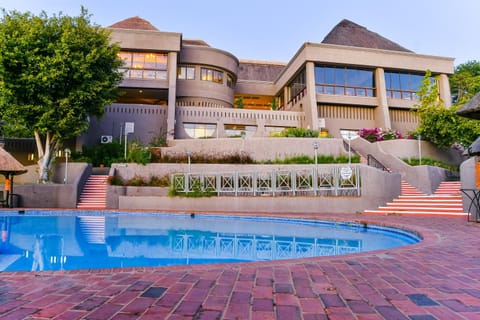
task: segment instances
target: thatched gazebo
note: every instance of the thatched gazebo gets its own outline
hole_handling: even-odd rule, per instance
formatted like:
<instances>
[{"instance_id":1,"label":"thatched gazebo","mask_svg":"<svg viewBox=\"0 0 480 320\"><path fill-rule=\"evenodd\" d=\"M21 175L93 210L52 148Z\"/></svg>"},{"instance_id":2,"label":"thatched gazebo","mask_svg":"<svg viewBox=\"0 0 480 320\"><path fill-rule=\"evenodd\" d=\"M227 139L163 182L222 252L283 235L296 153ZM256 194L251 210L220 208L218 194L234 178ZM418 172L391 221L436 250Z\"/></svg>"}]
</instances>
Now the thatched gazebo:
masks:
<instances>
[{"instance_id":1,"label":"thatched gazebo","mask_svg":"<svg viewBox=\"0 0 480 320\"><path fill-rule=\"evenodd\" d=\"M477 94L459 108L456 112L460 116L473 119L480 120L480 93L477 93Z\"/></svg>"},{"instance_id":2,"label":"thatched gazebo","mask_svg":"<svg viewBox=\"0 0 480 320\"><path fill-rule=\"evenodd\" d=\"M456 112L459 116L472 119L480 120L480 93L477 93L474 97L460 107ZM465 155L472 156L476 156L480 155L480 136L466 149Z\"/></svg>"},{"instance_id":3,"label":"thatched gazebo","mask_svg":"<svg viewBox=\"0 0 480 320\"><path fill-rule=\"evenodd\" d=\"M9 153L0 146L0 174L4 175L6 180L5 181L5 189L6 195L2 201L3 207L12 207L13 205L12 198L13 200L13 176L23 174L27 172L27 169L19 162Z\"/></svg>"}]
</instances>

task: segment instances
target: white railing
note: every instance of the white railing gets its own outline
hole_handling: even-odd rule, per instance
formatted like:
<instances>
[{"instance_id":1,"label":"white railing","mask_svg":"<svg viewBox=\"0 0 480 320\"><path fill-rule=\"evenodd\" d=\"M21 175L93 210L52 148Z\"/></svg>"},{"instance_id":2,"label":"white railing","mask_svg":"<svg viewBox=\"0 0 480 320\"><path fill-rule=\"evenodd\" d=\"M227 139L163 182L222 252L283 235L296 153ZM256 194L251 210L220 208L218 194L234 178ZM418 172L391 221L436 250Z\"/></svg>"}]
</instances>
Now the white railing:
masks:
<instances>
[{"instance_id":1,"label":"white railing","mask_svg":"<svg viewBox=\"0 0 480 320\"><path fill-rule=\"evenodd\" d=\"M194 192L215 194L219 196L330 196L360 196L361 192L360 185L360 171L357 165L331 166L317 166L313 165L309 169L242 172L214 173L176 173L171 176L171 184L177 193L190 193Z\"/></svg>"}]
</instances>

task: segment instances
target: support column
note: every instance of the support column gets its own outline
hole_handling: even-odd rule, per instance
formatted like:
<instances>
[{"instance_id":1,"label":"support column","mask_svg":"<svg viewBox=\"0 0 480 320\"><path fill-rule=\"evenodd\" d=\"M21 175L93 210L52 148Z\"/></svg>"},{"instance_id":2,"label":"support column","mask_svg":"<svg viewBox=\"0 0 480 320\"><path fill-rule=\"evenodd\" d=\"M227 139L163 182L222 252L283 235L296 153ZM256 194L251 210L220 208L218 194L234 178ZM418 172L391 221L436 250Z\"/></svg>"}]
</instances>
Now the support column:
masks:
<instances>
[{"instance_id":1,"label":"support column","mask_svg":"<svg viewBox=\"0 0 480 320\"><path fill-rule=\"evenodd\" d=\"M375 70L375 74L376 94L378 103L376 108L374 112L375 122L376 127L387 129L391 129L391 122L389 112L387 97L386 84L385 79L384 68L378 68Z\"/></svg>"},{"instance_id":2,"label":"support column","mask_svg":"<svg viewBox=\"0 0 480 320\"><path fill-rule=\"evenodd\" d=\"M305 115L305 127L314 130L318 130L319 128L318 112L316 96L315 77L315 66L313 62L307 62L305 67L306 69L306 94L302 101L303 107L303 111Z\"/></svg>"},{"instance_id":3,"label":"support column","mask_svg":"<svg viewBox=\"0 0 480 320\"><path fill-rule=\"evenodd\" d=\"M451 98L449 81L447 75L443 74L442 73L439 77L439 83L438 83L440 99L443 101L444 106L448 108L451 107Z\"/></svg>"},{"instance_id":4,"label":"support column","mask_svg":"<svg viewBox=\"0 0 480 320\"><path fill-rule=\"evenodd\" d=\"M177 62L178 52L169 52L168 55L167 71L168 89L168 96L167 119L167 141L174 140L175 136L175 124L176 102L176 94L177 72Z\"/></svg>"}]
</instances>

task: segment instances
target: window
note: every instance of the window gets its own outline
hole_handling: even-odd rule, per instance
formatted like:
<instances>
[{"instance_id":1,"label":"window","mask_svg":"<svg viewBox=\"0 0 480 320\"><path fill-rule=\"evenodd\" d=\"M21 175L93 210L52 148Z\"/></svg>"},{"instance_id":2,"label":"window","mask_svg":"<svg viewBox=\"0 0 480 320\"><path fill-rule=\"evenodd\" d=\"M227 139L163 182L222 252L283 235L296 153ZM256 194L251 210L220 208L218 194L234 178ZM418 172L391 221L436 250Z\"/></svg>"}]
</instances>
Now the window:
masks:
<instances>
[{"instance_id":1,"label":"window","mask_svg":"<svg viewBox=\"0 0 480 320\"><path fill-rule=\"evenodd\" d=\"M186 66L182 66L178 68L178 79L189 80L194 80L195 78L195 67Z\"/></svg>"},{"instance_id":2,"label":"window","mask_svg":"<svg viewBox=\"0 0 480 320\"><path fill-rule=\"evenodd\" d=\"M235 83L234 78L231 74L227 73L227 85L228 87L233 89L235 87Z\"/></svg>"},{"instance_id":3,"label":"window","mask_svg":"<svg viewBox=\"0 0 480 320\"><path fill-rule=\"evenodd\" d=\"M224 127L227 137L232 138L248 138L253 136L257 128L256 126L240 125L225 124Z\"/></svg>"},{"instance_id":4,"label":"window","mask_svg":"<svg viewBox=\"0 0 480 320\"><path fill-rule=\"evenodd\" d=\"M317 93L322 94L341 95L356 96L373 97L375 89L374 86L374 72L371 70L351 68L341 67L319 66L315 66L315 75L316 89Z\"/></svg>"},{"instance_id":5,"label":"window","mask_svg":"<svg viewBox=\"0 0 480 320\"><path fill-rule=\"evenodd\" d=\"M292 81L288 86L289 100L290 101L294 99L302 93L306 87L306 77L305 70L302 70Z\"/></svg>"},{"instance_id":6,"label":"window","mask_svg":"<svg viewBox=\"0 0 480 320\"><path fill-rule=\"evenodd\" d=\"M119 70L124 71L126 78L151 79L154 80L166 80L167 62L167 54L142 52L129 52L123 51L118 54L123 63L123 67Z\"/></svg>"},{"instance_id":7,"label":"window","mask_svg":"<svg viewBox=\"0 0 480 320\"><path fill-rule=\"evenodd\" d=\"M221 84L223 83L223 72L214 69L206 68L201 68L201 74L200 74L202 82L203 81L209 81Z\"/></svg>"},{"instance_id":8,"label":"window","mask_svg":"<svg viewBox=\"0 0 480 320\"><path fill-rule=\"evenodd\" d=\"M209 124L189 123L184 123L184 128L186 132L189 136L191 138L197 139L204 138L213 138L216 131L216 125L214 124Z\"/></svg>"},{"instance_id":9,"label":"window","mask_svg":"<svg viewBox=\"0 0 480 320\"><path fill-rule=\"evenodd\" d=\"M423 79L424 75L408 73L392 72L385 72L385 78L387 94L389 98L409 100L418 100L417 92L422 84ZM434 79L431 80L434 81Z\"/></svg>"}]
</instances>

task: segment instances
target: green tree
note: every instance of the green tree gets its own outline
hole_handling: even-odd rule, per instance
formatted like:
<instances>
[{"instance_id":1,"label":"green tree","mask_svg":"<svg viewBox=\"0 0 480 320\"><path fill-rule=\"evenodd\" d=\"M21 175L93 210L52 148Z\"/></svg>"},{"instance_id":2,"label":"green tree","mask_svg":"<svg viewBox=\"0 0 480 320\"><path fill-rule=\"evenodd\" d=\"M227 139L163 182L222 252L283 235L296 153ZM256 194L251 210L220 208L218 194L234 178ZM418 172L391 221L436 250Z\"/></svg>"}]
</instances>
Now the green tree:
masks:
<instances>
[{"instance_id":1,"label":"green tree","mask_svg":"<svg viewBox=\"0 0 480 320\"><path fill-rule=\"evenodd\" d=\"M89 116L103 116L104 106L112 103L117 98L117 89L123 75L118 71L122 61L118 58L119 46L110 43L109 31L91 23L87 10L82 7L80 16L75 17L64 16L60 13L50 17L44 12L37 16L30 13L22 13L15 11L7 12L3 9L0 20L0 116L5 124L3 129L4 133L17 136L28 134L35 137L38 155L40 182L48 182L50 169L56 152L66 140L77 136L88 127Z\"/></svg>"},{"instance_id":2,"label":"green tree","mask_svg":"<svg viewBox=\"0 0 480 320\"><path fill-rule=\"evenodd\" d=\"M456 104L462 104L466 102L473 97L476 93L480 91L480 62L474 60L458 65L455 69L454 75L451 75L449 79L453 98Z\"/></svg>"},{"instance_id":3,"label":"green tree","mask_svg":"<svg viewBox=\"0 0 480 320\"><path fill-rule=\"evenodd\" d=\"M421 87L417 93L420 98L419 103L415 106L419 117L419 126L416 134L420 134L424 140L430 141L441 148L448 148L455 144L465 147L471 144L480 134L480 122L468 119L458 116L455 112L458 108L458 104L446 109L443 101L439 97L439 90L436 81L432 81L431 72L427 71Z\"/></svg>"}]
</instances>

